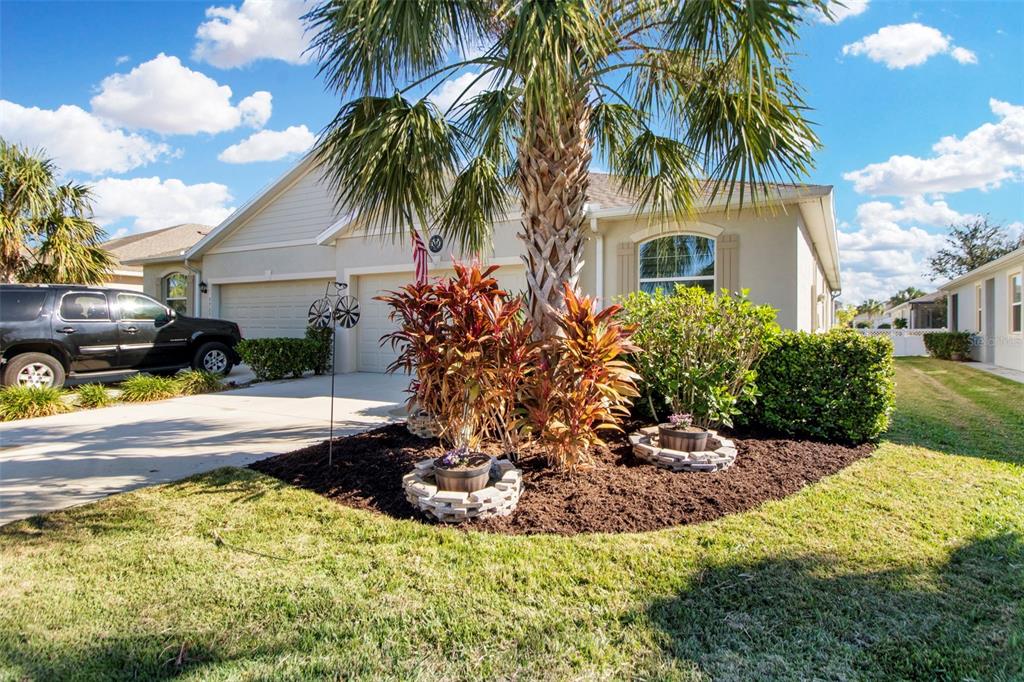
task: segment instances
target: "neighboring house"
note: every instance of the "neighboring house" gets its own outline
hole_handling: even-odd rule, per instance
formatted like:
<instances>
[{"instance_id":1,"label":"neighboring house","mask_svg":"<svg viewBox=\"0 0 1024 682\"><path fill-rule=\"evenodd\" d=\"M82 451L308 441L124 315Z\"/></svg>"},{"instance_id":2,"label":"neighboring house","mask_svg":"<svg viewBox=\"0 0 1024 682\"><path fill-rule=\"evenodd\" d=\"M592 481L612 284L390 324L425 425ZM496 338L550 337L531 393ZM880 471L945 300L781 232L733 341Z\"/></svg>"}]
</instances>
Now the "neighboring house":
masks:
<instances>
[{"instance_id":1,"label":"neighboring house","mask_svg":"<svg viewBox=\"0 0 1024 682\"><path fill-rule=\"evenodd\" d=\"M914 329L945 329L947 316L946 301L946 293L940 290L926 294L922 296L895 306L885 311L884 315L895 328L897 319L906 320L907 324L905 328Z\"/></svg>"},{"instance_id":2,"label":"neighboring house","mask_svg":"<svg viewBox=\"0 0 1024 682\"><path fill-rule=\"evenodd\" d=\"M180 258L144 262L146 291L156 297L160 280L168 271L186 272L186 267L201 270L201 279L188 289L188 308L204 315L236 320L246 338L303 335L310 303L324 295L327 282L343 281L360 301L362 316L356 328L339 333L338 371L383 371L394 356L390 346L381 347L379 338L393 328L387 306L373 298L413 280L412 246L363 234L358 225L338 211L333 197L311 157L307 157L238 210ZM614 190L608 175L593 174L587 206L589 235L580 282L582 290L606 304L633 290L672 286L677 282L713 290L749 288L752 299L776 307L783 328L825 331L833 325L834 299L841 287L832 188L814 185L777 185L777 196L759 215L749 208L726 215L723 200L703 206L692 221L676 224L650 224L646 216L637 217L632 201ZM516 212L510 212L494 229L493 248L485 260L500 267L498 278L507 289L524 290L526 279ZM430 275L450 273L452 248L432 241Z\"/></svg>"},{"instance_id":3,"label":"neighboring house","mask_svg":"<svg viewBox=\"0 0 1024 682\"><path fill-rule=\"evenodd\" d=\"M976 360L1024 372L1024 346L1022 285L1024 287L1024 246L1008 254L953 280L941 288L948 296L948 327L954 331L968 331L977 334L979 338L972 351L972 357Z\"/></svg>"},{"instance_id":4,"label":"neighboring house","mask_svg":"<svg viewBox=\"0 0 1024 682\"><path fill-rule=\"evenodd\" d=\"M851 323L854 328L862 328L875 329L882 324L891 324L891 319L884 314L880 315L867 312L860 312L853 318Z\"/></svg>"},{"instance_id":5,"label":"neighboring house","mask_svg":"<svg viewBox=\"0 0 1024 682\"><path fill-rule=\"evenodd\" d=\"M102 246L112 254L119 262L114 271L115 277L106 284L142 291L184 314L193 314L192 302L195 298L187 293L195 284L195 275L183 262L184 252L213 230L210 226L188 223L122 237L105 242Z\"/></svg>"}]
</instances>

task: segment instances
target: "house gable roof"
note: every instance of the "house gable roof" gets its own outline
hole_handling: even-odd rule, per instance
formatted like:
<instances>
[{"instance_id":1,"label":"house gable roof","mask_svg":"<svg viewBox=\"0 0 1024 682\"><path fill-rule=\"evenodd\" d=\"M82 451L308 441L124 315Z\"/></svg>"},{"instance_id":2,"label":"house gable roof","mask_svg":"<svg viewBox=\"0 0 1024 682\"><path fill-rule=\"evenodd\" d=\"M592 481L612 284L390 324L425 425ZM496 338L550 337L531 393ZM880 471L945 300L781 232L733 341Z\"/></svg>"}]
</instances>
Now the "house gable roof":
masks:
<instances>
[{"instance_id":1,"label":"house gable roof","mask_svg":"<svg viewBox=\"0 0 1024 682\"><path fill-rule=\"evenodd\" d=\"M840 275L832 185L788 183L773 183L757 197L759 203L774 205L794 204L799 206L831 288L837 292L840 288ZM258 213L317 166L315 152L309 152L285 173L260 191L185 253L185 258L197 258ZM593 217L627 216L636 212L636 198L616 187L615 177L606 173L591 172L588 199ZM357 214L348 213L324 228L315 241L318 245L326 244L351 231L357 223ZM712 199L710 183L703 188L704 203L698 206L699 211L718 210L739 205L738 195L728 202L722 194ZM752 204L752 186L747 185L744 192L744 205ZM509 217L514 220L514 209L510 209Z\"/></svg>"},{"instance_id":2,"label":"house gable roof","mask_svg":"<svg viewBox=\"0 0 1024 682\"><path fill-rule=\"evenodd\" d=\"M203 224L187 223L130 235L106 241L100 246L110 253L127 269L137 270L141 273L141 265L151 260L167 257L172 255L180 257L182 253L210 232L213 228Z\"/></svg>"}]
</instances>

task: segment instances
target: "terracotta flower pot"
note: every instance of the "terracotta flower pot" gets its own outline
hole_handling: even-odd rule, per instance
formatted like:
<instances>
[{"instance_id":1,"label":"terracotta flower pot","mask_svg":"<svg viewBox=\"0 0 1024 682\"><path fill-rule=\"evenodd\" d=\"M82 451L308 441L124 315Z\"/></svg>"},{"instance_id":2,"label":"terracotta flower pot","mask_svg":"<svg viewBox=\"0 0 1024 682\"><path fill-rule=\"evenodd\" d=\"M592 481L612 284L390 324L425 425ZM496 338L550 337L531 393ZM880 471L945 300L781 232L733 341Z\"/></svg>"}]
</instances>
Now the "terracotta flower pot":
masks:
<instances>
[{"instance_id":1,"label":"terracotta flower pot","mask_svg":"<svg viewBox=\"0 0 1024 682\"><path fill-rule=\"evenodd\" d=\"M488 455L478 454L472 456L468 465L464 465L454 468L445 468L440 463L440 457L435 462L434 472L437 485L440 490L459 492L475 492L487 487L490 477L491 459Z\"/></svg>"},{"instance_id":2,"label":"terracotta flower pot","mask_svg":"<svg viewBox=\"0 0 1024 682\"><path fill-rule=\"evenodd\" d=\"M658 428L659 432L659 443L660 447L681 452L696 452L705 451L709 432L698 427L688 427L684 429L678 429L669 424L660 424Z\"/></svg>"}]
</instances>

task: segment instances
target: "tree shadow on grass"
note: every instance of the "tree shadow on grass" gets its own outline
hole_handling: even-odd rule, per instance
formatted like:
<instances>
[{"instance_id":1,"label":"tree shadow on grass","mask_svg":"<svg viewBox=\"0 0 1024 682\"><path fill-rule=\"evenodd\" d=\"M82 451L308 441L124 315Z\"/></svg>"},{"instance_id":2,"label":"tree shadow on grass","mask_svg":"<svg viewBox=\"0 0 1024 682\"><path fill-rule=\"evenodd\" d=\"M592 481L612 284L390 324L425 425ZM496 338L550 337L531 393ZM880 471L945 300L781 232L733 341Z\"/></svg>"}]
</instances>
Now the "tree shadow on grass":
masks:
<instances>
[{"instance_id":1,"label":"tree shadow on grass","mask_svg":"<svg viewBox=\"0 0 1024 682\"><path fill-rule=\"evenodd\" d=\"M680 662L694 663L714 679L900 679L913 680L1020 679L1024 674L1024 542L1018 533L976 539L953 552L948 562L934 570L926 567L866 573L846 573L830 559L820 556L772 559L756 563L710 567L699 575L694 584L676 597L654 603L647 613L663 632L665 653Z\"/></svg>"},{"instance_id":2,"label":"tree shadow on grass","mask_svg":"<svg viewBox=\"0 0 1024 682\"><path fill-rule=\"evenodd\" d=\"M203 671L233 664L241 665L262 660L272 662L292 647L278 644L245 653L227 654L211 641L216 635L203 636L171 632L99 636L90 641L56 645L52 644L38 645L20 633L0 630L0 676L11 675L13 679L42 680L167 680L183 676L204 679Z\"/></svg>"}]
</instances>

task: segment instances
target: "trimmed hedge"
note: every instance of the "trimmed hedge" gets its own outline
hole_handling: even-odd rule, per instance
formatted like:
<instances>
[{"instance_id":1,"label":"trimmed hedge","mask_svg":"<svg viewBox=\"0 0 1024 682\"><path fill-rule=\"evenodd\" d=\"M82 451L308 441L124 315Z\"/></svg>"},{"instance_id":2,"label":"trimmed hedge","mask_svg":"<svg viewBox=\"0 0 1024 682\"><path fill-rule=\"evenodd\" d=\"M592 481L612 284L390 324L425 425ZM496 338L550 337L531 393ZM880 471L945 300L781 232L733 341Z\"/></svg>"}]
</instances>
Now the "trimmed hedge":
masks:
<instances>
[{"instance_id":1,"label":"trimmed hedge","mask_svg":"<svg viewBox=\"0 0 1024 682\"><path fill-rule=\"evenodd\" d=\"M746 408L747 422L784 435L854 443L875 439L887 428L894 403L894 367L892 342L887 337L866 337L850 330L836 329L824 334L786 331L781 334L775 347L765 355L757 365L757 382L761 395L757 403Z\"/></svg>"},{"instance_id":2,"label":"trimmed hedge","mask_svg":"<svg viewBox=\"0 0 1024 682\"><path fill-rule=\"evenodd\" d=\"M261 381L282 379L288 376L301 377L306 371L312 371L317 375L330 371L331 339L333 335L331 329L316 329L308 328L305 338L290 338L286 337L255 339L245 339L236 346L236 350L241 358L253 371L257 379Z\"/></svg>"},{"instance_id":3,"label":"trimmed hedge","mask_svg":"<svg viewBox=\"0 0 1024 682\"><path fill-rule=\"evenodd\" d=\"M923 341L926 349L932 357L943 359L951 359L952 353L959 353L965 358L970 352L972 337L971 332L932 332L923 335Z\"/></svg>"}]
</instances>

